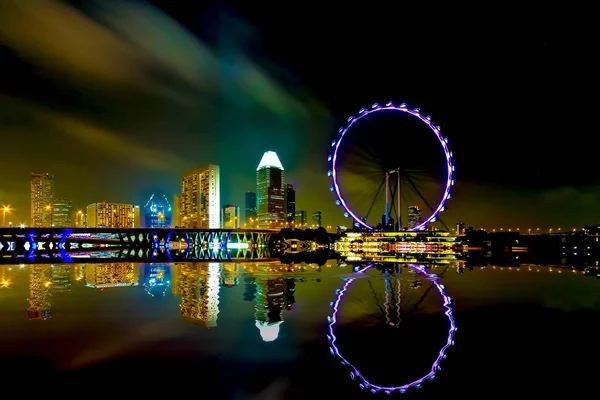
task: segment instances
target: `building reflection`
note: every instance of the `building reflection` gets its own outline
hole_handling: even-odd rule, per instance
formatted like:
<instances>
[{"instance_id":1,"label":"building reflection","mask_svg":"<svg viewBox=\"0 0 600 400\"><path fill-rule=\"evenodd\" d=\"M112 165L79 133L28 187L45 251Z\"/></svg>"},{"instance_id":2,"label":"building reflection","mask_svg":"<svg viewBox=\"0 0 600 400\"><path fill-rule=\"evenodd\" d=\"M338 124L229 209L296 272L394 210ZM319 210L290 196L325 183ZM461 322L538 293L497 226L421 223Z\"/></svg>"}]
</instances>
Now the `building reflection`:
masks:
<instances>
[{"instance_id":1,"label":"building reflection","mask_svg":"<svg viewBox=\"0 0 600 400\"><path fill-rule=\"evenodd\" d=\"M48 265L30 265L29 282L29 291L28 304L29 302L28 315L30 320L45 320L51 317L51 304L50 299L52 295L52 266Z\"/></svg>"},{"instance_id":2,"label":"building reflection","mask_svg":"<svg viewBox=\"0 0 600 400\"><path fill-rule=\"evenodd\" d=\"M219 312L219 293L221 273L221 268L220 263L212 262L214 263L177 263L173 264L172 278L173 284L173 294L181 297L180 309L182 318L205 327L210 328L217 326L217 316Z\"/></svg>"},{"instance_id":3,"label":"building reflection","mask_svg":"<svg viewBox=\"0 0 600 400\"><path fill-rule=\"evenodd\" d=\"M145 290L151 297L164 297L166 294L168 289L171 284L171 269L169 264L164 263L151 263L144 266L143 283Z\"/></svg>"},{"instance_id":4,"label":"building reflection","mask_svg":"<svg viewBox=\"0 0 600 400\"><path fill-rule=\"evenodd\" d=\"M283 310L291 310L294 303L295 305L295 281L293 277L288 278L280 277L244 276L245 289L243 297L245 301L250 301L254 302L255 314L255 325L258 329L263 340L267 342L273 341L277 339L280 331L280 326L283 321Z\"/></svg>"},{"instance_id":5,"label":"building reflection","mask_svg":"<svg viewBox=\"0 0 600 400\"><path fill-rule=\"evenodd\" d=\"M60 265L52 265L52 283L51 287L53 292L57 292L70 291L71 289L72 281L71 277L72 267L69 265L58 264Z\"/></svg>"},{"instance_id":6,"label":"building reflection","mask_svg":"<svg viewBox=\"0 0 600 400\"><path fill-rule=\"evenodd\" d=\"M12 280L9 273L11 271L11 267L5 266L0 266L0 289L6 289L10 287L12 283Z\"/></svg>"},{"instance_id":7,"label":"building reflection","mask_svg":"<svg viewBox=\"0 0 600 400\"><path fill-rule=\"evenodd\" d=\"M232 287L239 286L239 278L241 265L237 263L227 263L223 265L222 272L220 280L220 285L224 287Z\"/></svg>"},{"instance_id":8,"label":"building reflection","mask_svg":"<svg viewBox=\"0 0 600 400\"><path fill-rule=\"evenodd\" d=\"M112 287L126 287L137 286L139 281L139 265L132 263L112 263L108 264L89 264L85 265L85 276L86 286L101 289Z\"/></svg>"}]
</instances>

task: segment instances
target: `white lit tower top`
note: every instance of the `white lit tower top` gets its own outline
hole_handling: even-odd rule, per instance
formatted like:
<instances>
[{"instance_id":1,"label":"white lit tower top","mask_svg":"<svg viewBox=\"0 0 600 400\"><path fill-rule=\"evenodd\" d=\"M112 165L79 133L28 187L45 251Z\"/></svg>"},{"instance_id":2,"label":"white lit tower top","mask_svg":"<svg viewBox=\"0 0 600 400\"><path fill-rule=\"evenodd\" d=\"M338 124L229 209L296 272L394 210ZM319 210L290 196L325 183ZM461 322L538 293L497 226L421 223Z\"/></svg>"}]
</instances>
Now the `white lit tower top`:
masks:
<instances>
[{"instance_id":1,"label":"white lit tower top","mask_svg":"<svg viewBox=\"0 0 600 400\"><path fill-rule=\"evenodd\" d=\"M286 219L285 210L285 195L286 187L285 182L284 169L276 153L272 151L268 151L264 153L256 171L257 185L256 195L257 209L257 218L260 227L278 227L285 223Z\"/></svg>"}]
</instances>

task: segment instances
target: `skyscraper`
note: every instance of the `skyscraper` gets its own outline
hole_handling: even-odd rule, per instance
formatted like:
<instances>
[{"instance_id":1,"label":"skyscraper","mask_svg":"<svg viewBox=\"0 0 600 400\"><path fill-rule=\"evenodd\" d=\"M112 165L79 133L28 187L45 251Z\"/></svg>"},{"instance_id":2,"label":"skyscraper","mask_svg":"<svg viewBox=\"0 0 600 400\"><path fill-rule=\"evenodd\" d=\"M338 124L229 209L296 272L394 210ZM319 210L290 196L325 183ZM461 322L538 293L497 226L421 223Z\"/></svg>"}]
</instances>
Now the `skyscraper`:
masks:
<instances>
[{"instance_id":1,"label":"skyscraper","mask_svg":"<svg viewBox=\"0 0 600 400\"><path fill-rule=\"evenodd\" d=\"M408 228L411 229L418 225L420 222L422 218L422 214L421 210L418 206L414 205L415 206L409 206L408 209Z\"/></svg>"},{"instance_id":2,"label":"skyscraper","mask_svg":"<svg viewBox=\"0 0 600 400\"><path fill-rule=\"evenodd\" d=\"M257 215L257 210L256 193L250 191L245 193L245 223L249 226L253 225L253 223L256 219Z\"/></svg>"},{"instance_id":3,"label":"skyscraper","mask_svg":"<svg viewBox=\"0 0 600 400\"><path fill-rule=\"evenodd\" d=\"M182 186L180 210L181 226L186 228L217 229L221 228L220 219L220 182L219 165L209 164L208 166L195 169L185 174L182 178Z\"/></svg>"},{"instance_id":4,"label":"skyscraper","mask_svg":"<svg viewBox=\"0 0 600 400\"><path fill-rule=\"evenodd\" d=\"M52 206L54 191L54 176L47 173L41 174L31 174L30 183L31 205L31 227L50 227L52 224Z\"/></svg>"},{"instance_id":5,"label":"skyscraper","mask_svg":"<svg viewBox=\"0 0 600 400\"><path fill-rule=\"evenodd\" d=\"M239 229L239 207L229 204L224 206L222 210L222 224L224 229Z\"/></svg>"},{"instance_id":6,"label":"skyscraper","mask_svg":"<svg viewBox=\"0 0 600 400\"><path fill-rule=\"evenodd\" d=\"M72 219L72 203L70 200L59 198L53 200L51 212L51 224L56 227L73 227L74 225Z\"/></svg>"},{"instance_id":7,"label":"skyscraper","mask_svg":"<svg viewBox=\"0 0 600 400\"><path fill-rule=\"evenodd\" d=\"M315 227L320 227L322 224L322 212L320 211L315 211L312 216L313 220L313 224L317 226Z\"/></svg>"},{"instance_id":8,"label":"skyscraper","mask_svg":"<svg viewBox=\"0 0 600 400\"><path fill-rule=\"evenodd\" d=\"M285 208L285 186L284 169L276 153L272 151L267 151L264 154L256 170L257 193L257 213L258 223L260 227L270 227L279 226L286 221Z\"/></svg>"},{"instance_id":9,"label":"skyscraper","mask_svg":"<svg viewBox=\"0 0 600 400\"><path fill-rule=\"evenodd\" d=\"M172 210L171 205L165 195L158 196L152 195L144 207L145 219L145 227L150 228L167 228L171 226L171 216Z\"/></svg>"},{"instance_id":10,"label":"skyscraper","mask_svg":"<svg viewBox=\"0 0 600 400\"><path fill-rule=\"evenodd\" d=\"M291 223L295 221L295 191L292 184L287 184L286 199L286 222Z\"/></svg>"}]
</instances>

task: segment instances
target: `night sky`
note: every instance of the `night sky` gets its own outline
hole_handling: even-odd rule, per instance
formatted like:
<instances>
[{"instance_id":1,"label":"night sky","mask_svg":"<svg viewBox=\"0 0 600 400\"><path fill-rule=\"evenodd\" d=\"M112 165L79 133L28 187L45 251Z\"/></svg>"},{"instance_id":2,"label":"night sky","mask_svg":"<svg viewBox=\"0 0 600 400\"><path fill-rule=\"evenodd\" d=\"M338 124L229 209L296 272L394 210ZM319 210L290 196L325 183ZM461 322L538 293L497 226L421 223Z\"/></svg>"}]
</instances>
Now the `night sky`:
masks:
<instances>
[{"instance_id":1,"label":"night sky","mask_svg":"<svg viewBox=\"0 0 600 400\"><path fill-rule=\"evenodd\" d=\"M593 34L574 32L559 10L472 10L407 7L396 1L389 7L360 7L281 2L277 7L258 6L252 1L241 7L220 2L158 1L153 2L4 0L0 1L0 204L11 204L15 209L8 221L29 223L29 173L50 172L56 176L56 196L72 199L77 209L97 201L143 204L152 193L165 193L170 199L179 189L181 172L211 162L221 165L221 202L243 206L243 193L255 187L255 171L264 150L277 151L290 182L297 186L297 209L323 210L324 224L347 224L329 189L326 158L338 128L348 116L375 102L404 102L433 117L450 141L456 164L456 190L443 220L450 224L460 221L482 228L571 228L600 222L600 177L597 171L598 67ZM427 158L429 149L417 149Z\"/></svg>"}]
</instances>

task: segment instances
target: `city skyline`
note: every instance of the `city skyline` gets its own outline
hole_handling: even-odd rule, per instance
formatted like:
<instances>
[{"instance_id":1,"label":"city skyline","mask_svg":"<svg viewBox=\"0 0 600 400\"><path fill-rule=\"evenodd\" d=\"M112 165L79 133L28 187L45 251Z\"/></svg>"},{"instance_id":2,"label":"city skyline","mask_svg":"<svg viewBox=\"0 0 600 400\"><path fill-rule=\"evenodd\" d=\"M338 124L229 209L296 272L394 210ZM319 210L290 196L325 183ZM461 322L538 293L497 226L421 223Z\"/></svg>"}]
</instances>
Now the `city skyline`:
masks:
<instances>
[{"instance_id":1,"label":"city skyline","mask_svg":"<svg viewBox=\"0 0 600 400\"><path fill-rule=\"evenodd\" d=\"M568 39L544 28L539 34L499 35L491 26L468 38L452 32L444 42L425 31L415 31L419 41L402 43L402 64L398 69L397 52L388 50L397 35L380 23L380 40L361 47L362 55L349 62L345 57L372 32L369 24L343 38L336 33L345 18L334 17L328 9L314 21L313 30L299 35L296 21L266 21L258 6L223 10L208 6L180 6L161 3L158 9L146 4L101 6L101 2L89 2L85 12L66 2L29 2L21 7L19 18L12 18L18 10L10 0L2 11L0 32L7 42L1 49L3 79L1 120L4 152L0 167L11 172L0 184L0 204L11 204L13 225L28 222L29 197L25 186L30 173L47 171L62 179L60 195L81 206L103 200L141 205L153 192L176 193L180 172L211 161L222 166L222 203L242 205L244 192L253 188L252 168L265 149L278 152L297 191L297 207L311 212L322 209L326 224L339 225L347 222L329 190L326 160L329 142L347 117L377 101L404 101L434 116L451 142L457 166L455 194L443 217L450 226L459 221L478 227L576 227L600 221L596 205L600 200L600 183L594 173L592 146L583 146L588 130L585 119L554 112L556 106L582 96L598 80L586 67L583 41L567 49ZM20 25L34 20L37 12L48 16L46 24L35 31L21 32ZM131 8L153 23L137 25L137 32L129 31ZM319 38L325 30L335 32L335 49ZM593 115L593 103L576 103L580 115ZM161 79L149 79L145 65L155 65ZM210 36L213 18L225 14L229 15ZM342 10L349 20L367 17L361 12ZM81 31L82 43L69 40L69 32ZM60 57L42 49L61 45ZM312 51L322 55L321 62L308 62ZM107 14L115 15L109 28L101 22ZM90 182L81 199L80 183ZM431 53L437 55L439 64L429 63ZM568 134L569 140L546 139ZM565 62L565 54L582 62ZM206 60L201 69L192 59ZM474 49L482 49L478 56L471 55ZM379 73L392 68L395 74ZM293 49L282 54L282 47Z\"/></svg>"}]
</instances>

